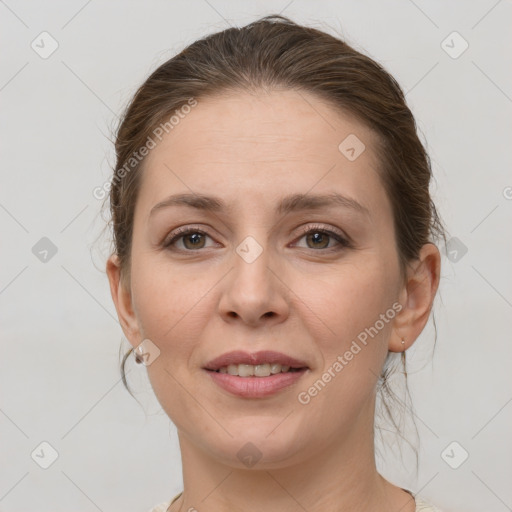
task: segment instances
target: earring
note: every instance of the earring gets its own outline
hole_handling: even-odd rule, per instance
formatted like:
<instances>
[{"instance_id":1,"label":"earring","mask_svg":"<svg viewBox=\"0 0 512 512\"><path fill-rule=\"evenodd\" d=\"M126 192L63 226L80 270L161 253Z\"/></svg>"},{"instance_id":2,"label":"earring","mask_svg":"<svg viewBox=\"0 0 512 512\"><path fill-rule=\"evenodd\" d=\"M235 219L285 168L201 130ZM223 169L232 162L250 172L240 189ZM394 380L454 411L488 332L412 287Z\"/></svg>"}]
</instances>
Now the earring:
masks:
<instances>
[{"instance_id":1,"label":"earring","mask_svg":"<svg viewBox=\"0 0 512 512\"><path fill-rule=\"evenodd\" d=\"M405 345L405 340L402 339L401 343L403 344L401 345Z\"/></svg>"},{"instance_id":2,"label":"earring","mask_svg":"<svg viewBox=\"0 0 512 512\"><path fill-rule=\"evenodd\" d=\"M143 359L139 353L139 352L143 353L142 347L140 345L133 350L135 361L137 364L141 364L143 363Z\"/></svg>"}]
</instances>

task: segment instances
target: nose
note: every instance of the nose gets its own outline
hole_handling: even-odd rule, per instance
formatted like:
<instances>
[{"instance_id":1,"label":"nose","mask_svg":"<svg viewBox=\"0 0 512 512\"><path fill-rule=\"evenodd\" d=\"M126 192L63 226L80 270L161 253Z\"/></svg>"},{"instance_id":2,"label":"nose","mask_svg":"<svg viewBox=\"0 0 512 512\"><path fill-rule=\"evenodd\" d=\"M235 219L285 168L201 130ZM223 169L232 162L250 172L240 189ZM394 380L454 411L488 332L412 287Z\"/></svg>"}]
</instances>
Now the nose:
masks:
<instances>
[{"instance_id":1,"label":"nose","mask_svg":"<svg viewBox=\"0 0 512 512\"><path fill-rule=\"evenodd\" d=\"M284 283L276 261L271 258L269 249L264 249L256 259L246 258L243 253L233 252L233 269L228 273L221 298L219 302L219 311L223 319L227 322L241 322L253 327L274 325L283 322L289 315L288 293L289 289Z\"/></svg>"}]
</instances>

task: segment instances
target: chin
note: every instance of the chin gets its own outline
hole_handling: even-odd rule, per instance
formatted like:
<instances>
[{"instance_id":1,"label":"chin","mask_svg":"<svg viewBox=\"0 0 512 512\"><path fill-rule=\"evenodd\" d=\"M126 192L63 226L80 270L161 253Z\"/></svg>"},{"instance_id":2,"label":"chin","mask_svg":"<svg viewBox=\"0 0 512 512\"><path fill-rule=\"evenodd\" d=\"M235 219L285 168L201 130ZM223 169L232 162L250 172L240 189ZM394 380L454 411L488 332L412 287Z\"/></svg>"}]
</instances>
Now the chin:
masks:
<instances>
[{"instance_id":1,"label":"chin","mask_svg":"<svg viewBox=\"0 0 512 512\"><path fill-rule=\"evenodd\" d=\"M298 439L294 433L283 424L290 420L282 421L285 416L275 417L244 417L240 423L234 421L224 427L234 436L224 435L220 438L204 443L210 445L210 451L214 457L222 461L227 465L232 467L258 470L283 468L299 461L297 454L303 454L308 444L305 439Z\"/></svg>"}]
</instances>

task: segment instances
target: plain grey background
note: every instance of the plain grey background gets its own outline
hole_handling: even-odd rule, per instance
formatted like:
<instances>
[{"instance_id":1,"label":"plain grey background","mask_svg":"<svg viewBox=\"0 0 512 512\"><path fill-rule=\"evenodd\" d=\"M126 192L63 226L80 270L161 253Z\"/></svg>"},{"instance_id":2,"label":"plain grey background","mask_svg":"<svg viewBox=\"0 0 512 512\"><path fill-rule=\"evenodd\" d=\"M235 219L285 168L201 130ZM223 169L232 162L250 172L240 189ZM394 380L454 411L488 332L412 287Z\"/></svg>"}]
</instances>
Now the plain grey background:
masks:
<instances>
[{"instance_id":1,"label":"plain grey background","mask_svg":"<svg viewBox=\"0 0 512 512\"><path fill-rule=\"evenodd\" d=\"M410 367L409 382L421 441L419 474L414 473L414 460L405 445L402 462L395 444L378 463L385 477L424 496L447 512L512 511L512 447L511 324L512 302L511 255L512 185L510 144L512 127L511 1L314 1L296 0L241 2L221 0L157 1L84 0L39 2L0 0L0 98L2 111L0 215L2 256L0 268L1 355L0 360L0 511L144 511L182 490L180 456L175 428L156 401L143 366L128 363L128 379L142 407L124 390L119 373L119 351L130 348L119 326L104 271L109 239L97 239L104 225L93 190L108 180L115 157L110 139L117 115L150 72L196 38L232 25L242 26L263 15L280 12L296 21L337 34L384 65L402 85L432 160L435 178L431 191L448 228L452 245L443 251L443 276L434 309L438 334L435 350L432 319L408 355Z\"/></svg>"}]
</instances>

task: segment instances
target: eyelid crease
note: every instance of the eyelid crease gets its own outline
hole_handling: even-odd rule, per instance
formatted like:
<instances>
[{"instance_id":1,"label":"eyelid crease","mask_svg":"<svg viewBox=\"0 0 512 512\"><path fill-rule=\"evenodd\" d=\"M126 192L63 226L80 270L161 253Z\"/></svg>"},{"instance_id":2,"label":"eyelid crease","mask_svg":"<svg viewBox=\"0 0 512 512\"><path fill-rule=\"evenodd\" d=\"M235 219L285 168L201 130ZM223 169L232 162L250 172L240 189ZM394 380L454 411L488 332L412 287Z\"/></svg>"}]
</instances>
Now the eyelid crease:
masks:
<instances>
[{"instance_id":1,"label":"eyelid crease","mask_svg":"<svg viewBox=\"0 0 512 512\"><path fill-rule=\"evenodd\" d=\"M312 231L316 231L317 230L321 232L332 233L343 239L348 242L350 241L350 237L342 231L337 228L331 226L320 224L312 224L314 225L308 224L310 225L304 225L299 228L301 235L302 236Z\"/></svg>"}]
</instances>

